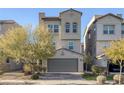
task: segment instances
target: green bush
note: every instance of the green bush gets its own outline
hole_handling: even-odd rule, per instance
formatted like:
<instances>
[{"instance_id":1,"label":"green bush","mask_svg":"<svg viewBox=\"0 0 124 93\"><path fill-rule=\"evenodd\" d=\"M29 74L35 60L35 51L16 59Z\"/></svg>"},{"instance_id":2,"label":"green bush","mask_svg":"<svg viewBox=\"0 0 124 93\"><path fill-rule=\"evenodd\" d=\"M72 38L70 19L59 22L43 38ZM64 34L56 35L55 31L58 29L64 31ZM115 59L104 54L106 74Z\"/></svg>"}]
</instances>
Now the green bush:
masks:
<instances>
[{"instance_id":1,"label":"green bush","mask_svg":"<svg viewBox=\"0 0 124 93\"><path fill-rule=\"evenodd\" d=\"M120 75L118 74L117 74L113 76L113 79L115 83L119 83L119 80ZM122 74L121 77L121 81L120 82L123 83L124 81L124 76Z\"/></svg>"},{"instance_id":2,"label":"green bush","mask_svg":"<svg viewBox=\"0 0 124 93\"><path fill-rule=\"evenodd\" d=\"M84 73L83 75L82 73L82 78L86 79L87 80L96 80L96 75L89 73Z\"/></svg>"},{"instance_id":3,"label":"green bush","mask_svg":"<svg viewBox=\"0 0 124 93\"><path fill-rule=\"evenodd\" d=\"M106 78L106 77L102 75L98 75L100 76L97 76L96 81L97 79L97 84L105 84Z\"/></svg>"},{"instance_id":4,"label":"green bush","mask_svg":"<svg viewBox=\"0 0 124 93\"><path fill-rule=\"evenodd\" d=\"M33 71L39 73L42 71L42 66L41 65L33 64Z\"/></svg>"},{"instance_id":5,"label":"green bush","mask_svg":"<svg viewBox=\"0 0 124 93\"><path fill-rule=\"evenodd\" d=\"M30 75L32 72L31 65L29 64L24 64L23 69L25 75Z\"/></svg>"},{"instance_id":6,"label":"green bush","mask_svg":"<svg viewBox=\"0 0 124 93\"><path fill-rule=\"evenodd\" d=\"M39 74L35 73L37 74L33 74L31 77L31 79L35 80L39 79Z\"/></svg>"},{"instance_id":7,"label":"green bush","mask_svg":"<svg viewBox=\"0 0 124 93\"><path fill-rule=\"evenodd\" d=\"M96 65L93 65L91 69L92 71L95 75L99 75L104 74L105 70L105 69L106 68L102 67Z\"/></svg>"},{"instance_id":8,"label":"green bush","mask_svg":"<svg viewBox=\"0 0 124 93\"><path fill-rule=\"evenodd\" d=\"M35 72L39 73L43 72L44 74L47 70L47 67L42 67L42 65L34 65L33 68Z\"/></svg>"},{"instance_id":9,"label":"green bush","mask_svg":"<svg viewBox=\"0 0 124 93\"><path fill-rule=\"evenodd\" d=\"M0 70L0 74L1 76L4 72L5 71Z\"/></svg>"}]
</instances>

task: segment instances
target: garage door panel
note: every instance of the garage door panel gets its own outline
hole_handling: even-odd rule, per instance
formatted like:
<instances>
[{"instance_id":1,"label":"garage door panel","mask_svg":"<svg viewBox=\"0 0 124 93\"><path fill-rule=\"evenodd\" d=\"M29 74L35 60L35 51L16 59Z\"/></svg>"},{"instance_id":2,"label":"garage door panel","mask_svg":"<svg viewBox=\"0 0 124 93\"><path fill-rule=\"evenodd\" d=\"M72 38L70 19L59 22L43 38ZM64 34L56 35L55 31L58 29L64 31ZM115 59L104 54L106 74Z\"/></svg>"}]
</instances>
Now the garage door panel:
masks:
<instances>
[{"instance_id":1,"label":"garage door panel","mask_svg":"<svg viewBox=\"0 0 124 93\"><path fill-rule=\"evenodd\" d=\"M78 60L76 59L49 59L47 64L48 66L48 72L77 72L78 70Z\"/></svg>"}]
</instances>

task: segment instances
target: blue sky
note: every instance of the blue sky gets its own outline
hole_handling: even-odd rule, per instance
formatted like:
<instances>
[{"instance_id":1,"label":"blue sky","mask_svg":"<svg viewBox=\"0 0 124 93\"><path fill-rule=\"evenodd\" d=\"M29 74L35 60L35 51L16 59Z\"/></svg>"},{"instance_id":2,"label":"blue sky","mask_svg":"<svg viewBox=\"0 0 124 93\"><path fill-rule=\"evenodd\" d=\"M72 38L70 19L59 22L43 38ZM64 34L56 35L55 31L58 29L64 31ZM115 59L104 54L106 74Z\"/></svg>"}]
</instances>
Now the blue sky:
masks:
<instances>
[{"instance_id":1,"label":"blue sky","mask_svg":"<svg viewBox=\"0 0 124 93\"><path fill-rule=\"evenodd\" d=\"M46 16L57 16L59 15L59 11L60 12L68 9L66 8L7 8L3 9L5 8L0 8L0 20L3 20L10 19L14 20L21 25L25 25L32 24L33 27L37 26L39 22L38 19L39 18L38 15L39 12L45 12L46 14ZM91 19L92 17L93 16L97 14L101 15L104 14L110 13L119 14L123 14L123 18L124 16L124 9L122 8L123 9L115 8L74 8L77 10L82 12L83 13L81 21L82 23L82 28L81 26L82 32L81 30L82 34L81 33L82 37L81 38L83 37L83 33L86 26Z\"/></svg>"}]
</instances>

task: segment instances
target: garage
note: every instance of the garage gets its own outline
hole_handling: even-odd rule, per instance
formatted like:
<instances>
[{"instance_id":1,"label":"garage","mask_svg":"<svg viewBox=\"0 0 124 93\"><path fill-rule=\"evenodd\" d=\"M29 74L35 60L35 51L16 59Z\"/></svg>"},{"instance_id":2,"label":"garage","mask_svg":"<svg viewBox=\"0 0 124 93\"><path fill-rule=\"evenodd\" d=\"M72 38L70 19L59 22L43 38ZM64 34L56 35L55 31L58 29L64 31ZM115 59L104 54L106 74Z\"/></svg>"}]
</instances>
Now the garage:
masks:
<instances>
[{"instance_id":1,"label":"garage","mask_svg":"<svg viewBox=\"0 0 124 93\"><path fill-rule=\"evenodd\" d=\"M48 59L47 64L48 68L48 72L78 72L78 59L74 59L72 58L68 59L62 58L64 59L60 58L62 59Z\"/></svg>"}]
</instances>

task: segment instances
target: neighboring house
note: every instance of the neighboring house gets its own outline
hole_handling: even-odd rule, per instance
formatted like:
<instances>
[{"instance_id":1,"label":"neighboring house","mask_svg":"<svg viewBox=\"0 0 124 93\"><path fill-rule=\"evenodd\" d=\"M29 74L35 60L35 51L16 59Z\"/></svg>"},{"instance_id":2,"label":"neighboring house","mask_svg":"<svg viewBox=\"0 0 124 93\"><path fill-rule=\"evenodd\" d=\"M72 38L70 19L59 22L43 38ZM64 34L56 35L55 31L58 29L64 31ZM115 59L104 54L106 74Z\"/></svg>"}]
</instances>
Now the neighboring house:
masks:
<instances>
[{"instance_id":1,"label":"neighboring house","mask_svg":"<svg viewBox=\"0 0 124 93\"><path fill-rule=\"evenodd\" d=\"M39 24L45 27L49 32L50 30L53 36L53 44L55 47L56 51L55 55L47 60L46 61L48 62L43 62L46 67L47 65L48 71L49 72L82 72L83 70L83 61L81 43L81 39L80 41L81 35L81 19L82 13L78 11L73 9L70 9L59 13L59 16L57 17L47 17L46 18L45 13L41 12L39 14Z\"/></svg>"},{"instance_id":2,"label":"neighboring house","mask_svg":"<svg viewBox=\"0 0 124 93\"><path fill-rule=\"evenodd\" d=\"M17 27L21 25L17 24L14 20L0 20L0 36L7 32L9 28L10 29L13 27ZM17 70L21 69L22 65L21 67L21 64L17 64L12 61L13 60L7 59L5 60L5 64L0 65L4 68L5 66L6 69L4 70L9 71Z\"/></svg>"},{"instance_id":3,"label":"neighboring house","mask_svg":"<svg viewBox=\"0 0 124 93\"><path fill-rule=\"evenodd\" d=\"M84 34L84 50L86 54L90 53L94 60L94 62L92 63L96 64L100 66L106 67L108 66L107 62L108 63L103 52L103 49L109 46L111 41L116 40L122 39L124 36L124 19L123 19L121 14L117 14L117 15L109 13L110 14L102 15L95 15L89 23L86 28Z\"/></svg>"},{"instance_id":4,"label":"neighboring house","mask_svg":"<svg viewBox=\"0 0 124 93\"><path fill-rule=\"evenodd\" d=\"M20 25L18 24L13 20L0 20L0 35L4 34L7 30L13 28L11 27L16 27Z\"/></svg>"}]
</instances>

